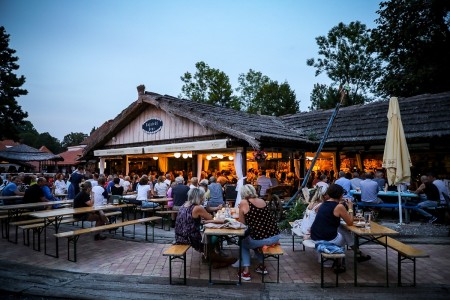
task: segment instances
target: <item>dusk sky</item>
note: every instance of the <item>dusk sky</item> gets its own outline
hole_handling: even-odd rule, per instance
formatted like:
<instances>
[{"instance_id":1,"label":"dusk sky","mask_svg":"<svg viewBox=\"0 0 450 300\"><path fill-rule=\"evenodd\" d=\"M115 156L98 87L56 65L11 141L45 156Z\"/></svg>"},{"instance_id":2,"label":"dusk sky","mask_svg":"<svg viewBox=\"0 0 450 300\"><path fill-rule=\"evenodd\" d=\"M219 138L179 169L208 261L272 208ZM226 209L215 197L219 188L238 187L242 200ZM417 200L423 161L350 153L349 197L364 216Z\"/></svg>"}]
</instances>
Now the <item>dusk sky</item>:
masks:
<instances>
[{"instance_id":1,"label":"dusk sky","mask_svg":"<svg viewBox=\"0 0 450 300\"><path fill-rule=\"evenodd\" d=\"M181 93L182 82L180 78L185 72L196 73L195 64L201 61L228 74L233 90L238 87L238 75L251 69L261 72L279 83L286 81L295 92L302 112L308 110L310 94L315 83L329 83L326 76L315 77L315 69L306 65L307 58L317 58L318 48L315 37L326 34L340 22L359 21L374 29L380 0L276 0L270 1L260 0L192 1L182 0L133 0L129 1L111 0L42 0L36 1L14 0L0 0L0 24L10 36L10 48L15 49L20 67L16 74L25 76L28 95L16 99L39 133L48 132L62 142L64 136L72 132L81 132L89 134L92 128L101 126L104 122L115 117L137 98L137 86L144 83L146 90L178 97Z\"/></svg>"}]
</instances>

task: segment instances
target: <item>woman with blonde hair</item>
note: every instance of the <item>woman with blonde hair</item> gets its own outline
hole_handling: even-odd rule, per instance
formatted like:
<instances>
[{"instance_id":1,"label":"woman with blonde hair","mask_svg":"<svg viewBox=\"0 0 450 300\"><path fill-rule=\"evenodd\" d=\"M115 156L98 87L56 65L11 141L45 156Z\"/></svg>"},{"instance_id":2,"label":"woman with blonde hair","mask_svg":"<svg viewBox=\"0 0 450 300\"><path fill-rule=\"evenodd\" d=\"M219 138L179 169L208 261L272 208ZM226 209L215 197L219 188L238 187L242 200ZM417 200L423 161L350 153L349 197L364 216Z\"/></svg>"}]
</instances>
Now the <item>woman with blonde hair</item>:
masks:
<instances>
[{"instance_id":1,"label":"woman with blonde hair","mask_svg":"<svg viewBox=\"0 0 450 300\"><path fill-rule=\"evenodd\" d=\"M239 205L239 220L248 226L248 235L242 242L242 261L243 271L239 270L238 276L247 281L252 279L249 272L250 260L250 249L253 249L258 260L259 264L255 270L258 273L265 274L269 273L263 263L263 256L260 250L261 247L278 243L280 238L280 232L273 216L269 210L264 200L258 197L255 189L251 184L247 184L242 186L240 192L242 199Z\"/></svg>"}]
</instances>

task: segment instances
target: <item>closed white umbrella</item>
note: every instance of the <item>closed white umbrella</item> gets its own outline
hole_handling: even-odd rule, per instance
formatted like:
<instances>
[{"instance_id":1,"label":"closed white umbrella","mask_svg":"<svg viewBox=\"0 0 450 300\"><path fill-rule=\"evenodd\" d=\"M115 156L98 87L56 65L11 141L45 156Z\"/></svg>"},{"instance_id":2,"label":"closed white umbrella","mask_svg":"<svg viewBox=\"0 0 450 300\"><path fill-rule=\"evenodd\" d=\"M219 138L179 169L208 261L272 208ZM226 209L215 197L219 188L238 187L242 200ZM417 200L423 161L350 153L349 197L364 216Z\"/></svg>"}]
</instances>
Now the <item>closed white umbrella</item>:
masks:
<instances>
[{"instance_id":1,"label":"closed white umbrella","mask_svg":"<svg viewBox=\"0 0 450 300\"><path fill-rule=\"evenodd\" d=\"M403 183L409 183L411 175L410 167L412 166L401 118L400 110L397 97L391 97L389 104L389 108L387 116L388 120L388 126L384 151L383 158L383 162L382 166L386 169L387 178L389 185L396 185L398 190L399 218L400 224L402 224L402 205L400 191L401 193L400 185Z\"/></svg>"}]
</instances>

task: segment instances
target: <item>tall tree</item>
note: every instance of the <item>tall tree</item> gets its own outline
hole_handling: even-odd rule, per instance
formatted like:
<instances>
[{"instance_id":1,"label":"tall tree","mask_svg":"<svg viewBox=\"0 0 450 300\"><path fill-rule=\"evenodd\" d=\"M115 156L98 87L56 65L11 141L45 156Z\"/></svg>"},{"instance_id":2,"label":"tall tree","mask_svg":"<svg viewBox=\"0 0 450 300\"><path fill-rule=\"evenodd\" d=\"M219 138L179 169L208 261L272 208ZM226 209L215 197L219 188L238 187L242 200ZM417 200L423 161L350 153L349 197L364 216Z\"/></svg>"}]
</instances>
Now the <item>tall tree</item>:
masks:
<instances>
[{"instance_id":1,"label":"tall tree","mask_svg":"<svg viewBox=\"0 0 450 300\"><path fill-rule=\"evenodd\" d=\"M40 147L45 146L51 151L55 154L61 153L63 148L62 149L60 141L56 138L52 136L47 132L46 132L39 134L39 138L34 147L39 149Z\"/></svg>"},{"instance_id":2,"label":"tall tree","mask_svg":"<svg viewBox=\"0 0 450 300\"><path fill-rule=\"evenodd\" d=\"M331 86L336 88L341 85L348 84L351 88L345 105L353 105L371 101L371 95L378 79L381 75L381 59L371 50L370 45L371 38L370 33L366 26L358 21L347 25L340 23L329 31L327 36L320 36L315 39L320 49L318 53L321 57L316 60L313 58L307 60L307 65L312 66L316 68L316 76L325 73L332 81ZM335 104L339 101L339 97L334 99Z\"/></svg>"},{"instance_id":3,"label":"tall tree","mask_svg":"<svg viewBox=\"0 0 450 300\"><path fill-rule=\"evenodd\" d=\"M233 95L233 91L227 75L218 69L210 68L205 62L201 61L196 63L197 72L193 75L187 71L181 78L184 83L182 87L182 93L184 93L178 97L184 97L194 101L239 110L241 105L238 98Z\"/></svg>"},{"instance_id":4,"label":"tall tree","mask_svg":"<svg viewBox=\"0 0 450 300\"><path fill-rule=\"evenodd\" d=\"M76 132L78 133L71 132L71 133L65 136L64 137L62 143L61 141L61 146L65 148L72 146L80 145L84 140L87 136L87 135L81 132Z\"/></svg>"},{"instance_id":5,"label":"tall tree","mask_svg":"<svg viewBox=\"0 0 450 300\"><path fill-rule=\"evenodd\" d=\"M19 140L19 133L18 126L23 125L23 120L28 117L27 112L22 111L22 107L17 104L16 98L28 94L27 90L20 88L25 82L25 78L23 75L19 77L13 72L19 69L19 66L16 62L18 61L18 57L14 56L15 50L9 48L9 39L10 35L7 34L5 29L2 25L0 28L0 129L0 140L5 139Z\"/></svg>"},{"instance_id":6,"label":"tall tree","mask_svg":"<svg viewBox=\"0 0 450 300\"><path fill-rule=\"evenodd\" d=\"M439 0L392 0L380 2L379 18L375 21L379 26L373 30L373 42L374 48L387 63L378 90L380 94L388 96L401 96L406 97L426 93L436 93L450 90L450 77L448 73L450 69L450 2Z\"/></svg>"},{"instance_id":7,"label":"tall tree","mask_svg":"<svg viewBox=\"0 0 450 300\"><path fill-rule=\"evenodd\" d=\"M276 81L271 81L271 82L262 86L252 103L252 104L248 111L250 113L257 113L259 112L264 115L279 116L283 115L292 114L299 112L299 103L297 102L295 92L291 90L290 85L286 82L280 84Z\"/></svg>"},{"instance_id":8,"label":"tall tree","mask_svg":"<svg viewBox=\"0 0 450 300\"><path fill-rule=\"evenodd\" d=\"M239 75L238 79L239 87L235 90L240 93L239 97L240 101L243 105L245 110L249 111L253 111L256 109L253 107L253 101L256 97L256 96L264 85L270 83L270 79L268 76L264 75L260 72L255 71L251 69L245 74L243 73Z\"/></svg>"}]
</instances>

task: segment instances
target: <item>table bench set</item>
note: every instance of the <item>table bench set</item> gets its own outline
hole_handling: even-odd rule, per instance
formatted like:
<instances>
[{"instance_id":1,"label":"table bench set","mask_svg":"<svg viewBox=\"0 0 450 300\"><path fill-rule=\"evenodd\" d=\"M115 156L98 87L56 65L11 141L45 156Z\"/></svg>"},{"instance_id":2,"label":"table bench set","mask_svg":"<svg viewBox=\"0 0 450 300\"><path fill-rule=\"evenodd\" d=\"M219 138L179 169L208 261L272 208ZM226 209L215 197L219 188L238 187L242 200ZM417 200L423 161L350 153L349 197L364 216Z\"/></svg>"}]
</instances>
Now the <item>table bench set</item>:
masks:
<instances>
[{"instance_id":1,"label":"table bench set","mask_svg":"<svg viewBox=\"0 0 450 300\"><path fill-rule=\"evenodd\" d=\"M403 243L391 237L399 234L398 232L389 228L372 221L370 228L358 227L354 225L350 226L342 225L353 233L355 249L354 250L354 285L358 287L358 268L357 251L362 244L373 243L383 246L385 249L385 254L386 286L389 286L388 267L388 248L397 252L397 274L398 286L402 286L402 262L407 260L413 262L413 281L412 286L416 286L416 259L429 257L429 255L424 251ZM345 254L333 254L321 253L321 287L324 287L324 262L330 260L335 261L339 259L345 258ZM311 240L303 240L303 237L292 232L292 248L294 252L294 249L295 238L300 236L303 249L304 252L306 248L310 248L315 249L315 242ZM336 286L338 286L338 277L339 273L337 271L336 276ZM294 222L289 222L292 227ZM360 242L361 239L365 241Z\"/></svg>"}]
</instances>

